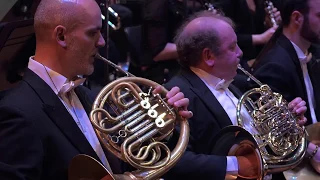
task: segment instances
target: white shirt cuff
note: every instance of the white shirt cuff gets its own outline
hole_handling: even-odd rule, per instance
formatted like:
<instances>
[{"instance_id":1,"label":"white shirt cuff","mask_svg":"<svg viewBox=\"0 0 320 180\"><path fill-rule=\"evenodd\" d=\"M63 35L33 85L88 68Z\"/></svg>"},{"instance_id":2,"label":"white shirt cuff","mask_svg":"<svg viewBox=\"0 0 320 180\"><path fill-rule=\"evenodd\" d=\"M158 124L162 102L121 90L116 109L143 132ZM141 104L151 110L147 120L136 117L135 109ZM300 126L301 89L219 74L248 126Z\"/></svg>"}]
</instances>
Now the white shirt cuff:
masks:
<instances>
[{"instance_id":1,"label":"white shirt cuff","mask_svg":"<svg viewBox=\"0 0 320 180\"><path fill-rule=\"evenodd\" d=\"M238 162L236 156L227 156L226 159L227 157L227 162L226 175L225 179L227 180L236 179L238 175Z\"/></svg>"}]
</instances>

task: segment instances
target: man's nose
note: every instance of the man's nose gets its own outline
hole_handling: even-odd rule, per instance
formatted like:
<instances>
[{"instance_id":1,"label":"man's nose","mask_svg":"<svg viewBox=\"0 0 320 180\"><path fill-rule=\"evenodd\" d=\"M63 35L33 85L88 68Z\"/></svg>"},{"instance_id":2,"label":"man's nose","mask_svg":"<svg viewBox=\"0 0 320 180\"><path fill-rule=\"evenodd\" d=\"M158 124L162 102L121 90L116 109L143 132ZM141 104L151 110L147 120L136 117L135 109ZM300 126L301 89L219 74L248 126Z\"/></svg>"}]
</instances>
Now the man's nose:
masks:
<instances>
[{"instance_id":1,"label":"man's nose","mask_svg":"<svg viewBox=\"0 0 320 180\"><path fill-rule=\"evenodd\" d=\"M100 36L98 41L97 44L98 47L104 47L106 43L101 33L100 32Z\"/></svg>"},{"instance_id":2,"label":"man's nose","mask_svg":"<svg viewBox=\"0 0 320 180\"><path fill-rule=\"evenodd\" d=\"M237 45L238 52L237 55L238 53L238 58L241 58L243 55L243 53L239 46Z\"/></svg>"}]
</instances>

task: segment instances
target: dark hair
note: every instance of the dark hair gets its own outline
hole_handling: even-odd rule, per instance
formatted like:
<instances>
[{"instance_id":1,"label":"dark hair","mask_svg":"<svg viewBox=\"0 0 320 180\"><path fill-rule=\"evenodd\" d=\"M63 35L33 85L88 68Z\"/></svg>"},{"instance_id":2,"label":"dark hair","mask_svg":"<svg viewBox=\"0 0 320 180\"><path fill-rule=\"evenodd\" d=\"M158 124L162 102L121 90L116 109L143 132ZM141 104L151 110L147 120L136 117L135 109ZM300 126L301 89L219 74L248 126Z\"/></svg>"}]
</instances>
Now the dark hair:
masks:
<instances>
[{"instance_id":1,"label":"dark hair","mask_svg":"<svg viewBox=\"0 0 320 180\"><path fill-rule=\"evenodd\" d=\"M220 44L221 44L218 32L213 28L210 29L206 28L197 31L191 34L186 35L184 32L185 27L192 21L197 18L204 17L211 17L215 19L224 21L231 25L233 29L235 26L232 20L226 17L221 14L214 14L211 12L206 11L202 11L197 13L192 16L180 27L174 40L177 47L178 58L179 64L185 67L193 66L197 65L200 61L201 56L203 49L208 48L214 53L218 55L220 54Z\"/></svg>"},{"instance_id":2,"label":"dark hair","mask_svg":"<svg viewBox=\"0 0 320 180\"><path fill-rule=\"evenodd\" d=\"M309 0L282 0L280 7L280 11L282 20L282 24L283 26L287 26L289 25L291 16L294 11L298 11L305 16L309 11L309 3L308 5Z\"/></svg>"}]
</instances>

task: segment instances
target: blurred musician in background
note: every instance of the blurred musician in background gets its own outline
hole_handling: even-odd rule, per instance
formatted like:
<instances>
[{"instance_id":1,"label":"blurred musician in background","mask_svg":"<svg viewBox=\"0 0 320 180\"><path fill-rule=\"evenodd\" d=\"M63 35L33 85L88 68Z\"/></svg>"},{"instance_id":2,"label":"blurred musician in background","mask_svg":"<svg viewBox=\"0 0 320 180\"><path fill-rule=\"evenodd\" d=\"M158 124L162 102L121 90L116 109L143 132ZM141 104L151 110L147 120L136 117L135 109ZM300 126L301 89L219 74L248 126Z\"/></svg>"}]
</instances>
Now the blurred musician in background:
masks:
<instances>
[{"instance_id":1,"label":"blurred musician in background","mask_svg":"<svg viewBox=\"0 0 320 180\"><path fill-rule=\"evenodd\" d=\"M201 12L185 23L178 32L175 43L176 42L179 61L182 66L182 71L171 79L165 86L169 88L177 85L190 101L189 107L192 111L194 115L189 121L190 129L190 135L188 147L182 158L173 169L168 172L167 179L193 179L210 180L235 179L238 175L243 178L256 179L258 172L258 165L254 152L244 150L243 156L225 156L222 151L216 154L212 154L213 145L218 137L219 131L230 125L237 125L236 112L236 106L241 93L236 87L230 84L237 73L237 66L242 55L242 51L237 44L237 38L233 28L234 26L232 20L221 15L217 15L207 12ZM292 112L296 113L300 118L299 122L302 126L307 120L303 115L306 110L305 103L301 98L297 98L290 102ZM232 140L218 145L226 148L234 142ZM246 119L250 122L252 119L247 114ZM173 136L172 141L177 137Z\"/></svg>"},{"instance_id":2,"label":"blurred musician in background","mask_svg":"<svg viewBox=\"0 0 320 180\"><path fill-rule=\"evenodd\" d=\"M239 63L248 71L251 72L251 67L255 60L255 59L262 49L272 36L278 27L278 26L271 23L270 16L266 8L265 0L236 0L238 1L230 0L218 0L217 3L218 8L222 10L225 15L230 18L235 22L236 27L235 31L236 31L238 43L243 52L243 56ZM247 85L247 77L240 71L238 71L238 75L235 77L235 81L232 83L235 85L242 91L246 91L248 87L244 86ZM273 15L273 17L277 24L281 24L281 19L280 12L276 9L278 8L274 8L270 11Z\"/></svg>"},{"instance_id":3,"label":"blurred musician in background","mask_svg":"<svg viewBox=\"0 0 320 180\"><path fill-rule=\"evenodd\" d=\"M240 64L244 67L248 67L248 60L249 61L254 60L257 56L262 48L269 40L275 31L279 26L271 23L270 16L266 10L265 0L240 0L236 1L230 0L220 0L218 4L221 9L225 15L230 18L235 22L236 26L236 30L237 38L239 46L243 51L243 57ZM273 8L271 12L272 13L277 24L281 24L281 18L280 13L277 8ZM253 63L249 62L249 64Z\"/></svg>"},{"instance_id":4,"label":"blurred musician in background","mask_svg":"<svg viewBox=\"0 0 320 180\"><path fill-rule=\"evenodd\" d=\"M113 173L123 173L119 160L107 150L102 148L89 119L88 115L91 111L93 96L82 84L84 79L76 76L81 75L90 75L94 69L93 63L95 55L100 47L106 45L100 31L102 27L101 11L95 0L41 0L36 12L34 20L34 26L36 37L36 49L35 56L30 57L28 67L24 73L22 81L14 88L8 92L0 102L0 180L25 180L29 179L36 180L66 180L70 161L75 156L79 154L86 154L93 157ZM193 114L186 110L189 101L184 96L176 86L167 93L168 103L175 107L185 109L178 112L185 118L190 118Z\"/></svg>"},{"instance_id":5,"label":"blurred musician in background","mask_svg":"<svg viewBox=\"0 0 320 180\"><path fill-rule=\"evenodd\" d=\"M142 35L142 41L143 57L142 59L145 73L148 74L147 78L154 80L159 83L163 83L164 79L169 80L179 69L179 65L177 61L177 57L176 46L173 42L173 38L177 29L181 24L189 15L195 12L200 10L204 10L204 1L190 0L146 0L143 5Z\"/></svg>"},{"instance_id":6,"label":"blurred musician in background","mask_svg":"<svg viewBox=\"0 0 320 180\"><path fill-rule=\"evenodd\" d=\"M119 62L126 62L127 60L128 48L128 44L124 30L125 26L126 27L132 26L133 22L133 14L131 10L125 6L121 4L117 4L115 0L111 0L109 4L110 7L119 15L120 19L120 25L121 23L120 29L114 29L110 27L109 28L109 36L115 44L120 53L120 59L116 60ZM109 20L111 21L114 17L111 15L109 15ZM115 22L117 21L112 21Z\"/></svg>"},{"instance_id":7,"label":"blurred musician in background","mask_svg":"<svg viewBox=\"0 0 320 180\"><path fill-rule=\"evenodd\" d=\"M105 57L106 57L110 60L116 64L123 63L127 61L128 47L128 43L124 32L124 28L132 25L132 13L130 9L118 3L114 0L96 0L103 12L102 13L105 18L103 22L104 28L102 34L107 41L106 42L107 45L103 48L100 49L100 54ZM94 61L95 71L87 79L86 85L91 89L99 91L100 89L111 81L110 74L115 73L110 70L104 62L100 61ZM120 24L117 20L108 10L109 6L116 12L120 19ZM115 25L115 29L107 24L109 21Z\"/></svg>"}]
</instances>

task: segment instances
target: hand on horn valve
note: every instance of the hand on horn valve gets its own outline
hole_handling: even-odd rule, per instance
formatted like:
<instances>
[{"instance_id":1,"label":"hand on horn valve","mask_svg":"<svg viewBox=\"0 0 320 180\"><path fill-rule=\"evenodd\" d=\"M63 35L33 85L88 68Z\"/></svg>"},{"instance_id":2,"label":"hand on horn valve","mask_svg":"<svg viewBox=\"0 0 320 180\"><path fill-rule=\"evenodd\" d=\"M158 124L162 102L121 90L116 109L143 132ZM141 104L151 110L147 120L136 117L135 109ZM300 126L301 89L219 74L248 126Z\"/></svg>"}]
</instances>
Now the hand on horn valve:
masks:
<instances>
[{"instance_id":1,"label":"hand on horn valve","mask_svg":"<svg viewBox=\"0 0 320 180\"><path fill-rule=\"evenodd\" d=\"M298 121L297 123L301 126L303 126L307 121L306 117L304 116L304 112L305 113L307 109L306 104L306 102L299 97L297 97L288 104L289 108L289 110L293 113L298 116Z\"/></svg>"},{"instance_id":2,"label":"hand on horn valve","mask_svg":"<svg viewBox=\"0 0 320 180\"><path fill-rule=\"evenodd\" d=\"M174 87L166 94L167 102L168 104L173 106L176 108L180 109L179 114L184 118L188 119L192 117L193 115L193 113L192 112L187 110L187 108L189 104L189 99L184 97L184 95L180 90L178 87ZM160 93L162 88L163 88L162 86L158 86L153 92L154 93Z\"/></svg>"}]
</instances>

